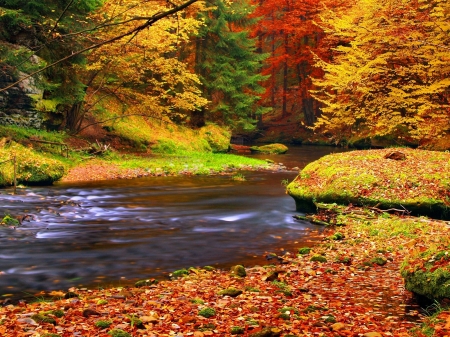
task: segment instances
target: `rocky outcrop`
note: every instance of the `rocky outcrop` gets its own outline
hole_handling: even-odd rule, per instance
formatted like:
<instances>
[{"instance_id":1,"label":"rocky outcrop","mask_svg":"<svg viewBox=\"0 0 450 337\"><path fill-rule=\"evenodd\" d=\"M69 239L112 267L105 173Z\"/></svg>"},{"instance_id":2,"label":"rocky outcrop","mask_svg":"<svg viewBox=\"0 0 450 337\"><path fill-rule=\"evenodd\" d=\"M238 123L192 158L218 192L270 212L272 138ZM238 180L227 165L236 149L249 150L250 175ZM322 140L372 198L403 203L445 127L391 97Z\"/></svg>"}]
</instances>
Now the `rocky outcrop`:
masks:
<instances>
[{"instance_id":1,"label":"rocky outcrop","mask_svg":"<svg viewBox=\"0 0 450 337\"><path fill-rule=\"evenodd\" d=\"M44 121L42 115L36 108L36 102L42 98L42 90L37 87L34 78L29 78L4 91L0 91L0 125L15 125L23 127L30 127L39 129ZM27 75L17 71L13 68L6 65L2 65L2 72L0 72L0 89L9 86L20 78L24 77Z\"/></svg>"}]
</instances>

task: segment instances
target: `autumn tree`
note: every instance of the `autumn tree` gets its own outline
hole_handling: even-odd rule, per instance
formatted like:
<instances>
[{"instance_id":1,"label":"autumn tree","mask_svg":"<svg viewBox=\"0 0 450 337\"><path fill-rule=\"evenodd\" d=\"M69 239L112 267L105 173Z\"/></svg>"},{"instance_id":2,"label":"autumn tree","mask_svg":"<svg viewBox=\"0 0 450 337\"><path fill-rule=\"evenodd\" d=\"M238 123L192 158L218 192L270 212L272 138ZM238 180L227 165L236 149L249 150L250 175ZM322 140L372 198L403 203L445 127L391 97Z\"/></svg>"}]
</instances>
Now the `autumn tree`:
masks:
<instances>
[{"instance_id":1,"label":"autumn tree","mask_svg":"<svg viewBox=\"0 0 450 337\"><path fill-rule=\"evenodd\" d=\"M206 104L206 99L202 98L198 87L200 83L198 77L188 69L187 63L181 62L178 51L180 46L187 43L198 31L199 27L202 23L189 14L181 13L157 22L143 31L98 48L89 54L88 61L84 74L85 83L89 83L86 109L99 102L98 100L112 99L130 114L141 114L160 118L167 116L173 119L187 114L191 111L200 108ZM139 17L149 17L167 10L166 2L139 2L127 1L120 4L114 1L107 1L102 8L93 18L99 22L106 19L111 24L111 28L99 32L95 37L98 41L107 40L124 30L131 31L142 23L137 20L131 20L125 23L128 18ZM115 22L123 22L119 25L114 25ZM200 9L195 7L194 12Z\"/></svg>"},{"instance_id":2,"label":"autumn tree","mask_svg":"<svg viewBox=\"0 0 450 337\"><path fill-rule=\"evenodd\" d=\"M338 12L325 10L319 24L333 39L337 39L342 42L334 49L332 61L328 62L317 56L317 65L325 71L325 77L314 81L318 88L313 95L324 104L321 117L316 125L316 129L332 133L336 138L367 137L390 135L408 136L423 142L442 135L450 131L450 107L449 103L450 85L450 23L450 4L446 1L437 0L393 1L356 0L350 10Z\"/></svg>"},{"instance_id":3,"label":"autumn tree","mask_svg":"<svg viewBox=\"0 0 450 337\"><path fill-rule=\"evenodd\" d=\"M78 75L83 72L84 54L104 46L120 41L126 44L135 40L144 31L162 19L169 18L198 1L196 0L179 1L171 2L167 7L157 3L153 6L159 6L159 11L147 10L140 12L136 11L137 7L148 5L150 2L128 1L117 4L116 11L109 15L99 16L97 20L86 19L86 13L94 8L81 5L98 4L95 0L73 1L54 1L44 6L38 2L34 2L11 0L6 0L1 3L4 7L0 8L0 23L14 32L11 36L18 36L18 40L12 42L26 45L25 51L31 51L23 58L23 63L29 62L31 56L40 52L45 62L38 65L26 75L19 77L18 82L30 77L46 73L47 77L56 79L55 83L49 83L47 90L47 98L65 99L68 104L58 104L59 107L66 106L63 112L66 117L67 126L74 132L79 125L83 115L86 91L100 72L92 66L89 76L82 79ZM22 40L23 34L17 33L14 27L24 30L33 28L39 38ZM54 95L62 87L69 89L67 95ZM53 44L57 47L54 51L47 47ZM172 96L169 87L166 93L167 97ZM0 90L5 90L13 86L16 82ZM42 13L34 9L40 6ZM72 71L77 63L81 66ZM28 12L19 7L29 8ZM184 97L191 101L192 97ZM65 77L58 77L61 73ZM195 83L195 76L191 76ZM122 55L123 50L117 55Z\"/></svg>"},{"instance_id":4,"label":"autumn tree","mask_svg":"<svg viewBox=\"0 0 450 337\"><path fill-rule=\"evenodd\" d=\"M194 113L190 124L196 127L203 126L206 120L219 122L241 130L250 130L254 128L258 117L266 110L257 104L261 94L264 90L259 83L266 78L259 73L262 62L266 56L256 53L256 40L249 37L249 27L256 21L249 17L253 9L246 0L235 1L231 3L221 0L215 0L212 7L201 13L198 18L205 23L200 27L195 44L195 68L200 77L203 96L210 101L207 107Z\"/></svg>"},{"instance_id":5,"label":"autumn tree","mask_svg":"<svg viewBox=\"0 0 450 337\"><path fill-rule=\"evenodd\" d=\"M320 37L321 29L313 23L313 19L318 11L318 1L314 0L303 1L281 0L269 0L265 1L255 0L254 3L256 7L255 15L262 17L254 29L252 34L258 38L258 47L261 52L269 53L269 57L264 63L263 74L271 76L264 83L266 91L262 98L262 104L273 107L279 114L281 118L294 114L303 115L306 124L312 125L315 120L316 105L309 93L311 86L309 77L315 70L312 66L313 54L309 51L316 48Z\"/></svg>"}]
</instances>

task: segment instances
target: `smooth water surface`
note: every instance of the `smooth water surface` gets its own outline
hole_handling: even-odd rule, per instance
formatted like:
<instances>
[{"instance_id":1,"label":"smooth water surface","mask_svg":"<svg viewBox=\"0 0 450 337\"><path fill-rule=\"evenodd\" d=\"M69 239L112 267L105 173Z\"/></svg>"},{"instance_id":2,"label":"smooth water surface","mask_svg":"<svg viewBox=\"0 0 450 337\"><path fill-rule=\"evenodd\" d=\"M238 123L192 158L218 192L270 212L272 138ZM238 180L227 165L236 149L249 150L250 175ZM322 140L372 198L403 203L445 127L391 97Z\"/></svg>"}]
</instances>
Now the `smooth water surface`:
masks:
<instances>
[{"instance_id":1,"label":"smooth water surface","mask_svg":"<svg viewBox=\"0 0 450 337\"><path fill-rule=\"evenodd\" d=\"M338 149L326 147L290 147L288 154L275 156L259 155L283 163L288 169L277 172L243 172L247 181L235 181L229 176L185 177L154 177L126 180L68 183L60 183L50 187L29 188L22 190L15 196L8 194L11 190L2 190L0 194L0 209L3 214L19 215L30 214L32 219L16 229L0 228L0 295L33 293L39 290L66 289L72 286L85 287L106 286L114 284L128 284L142 278L160 277L174 270L192 266L216 265L223 268L240 262L247 265L261 263L265 252L292 248L313 239L315 231L322 230L306 222L295 221L292 216L296 214L294 200L285 193L282 180L292 180L297 174L293 167L302 168L308 163Z\"/></svg>"}]
</instances>

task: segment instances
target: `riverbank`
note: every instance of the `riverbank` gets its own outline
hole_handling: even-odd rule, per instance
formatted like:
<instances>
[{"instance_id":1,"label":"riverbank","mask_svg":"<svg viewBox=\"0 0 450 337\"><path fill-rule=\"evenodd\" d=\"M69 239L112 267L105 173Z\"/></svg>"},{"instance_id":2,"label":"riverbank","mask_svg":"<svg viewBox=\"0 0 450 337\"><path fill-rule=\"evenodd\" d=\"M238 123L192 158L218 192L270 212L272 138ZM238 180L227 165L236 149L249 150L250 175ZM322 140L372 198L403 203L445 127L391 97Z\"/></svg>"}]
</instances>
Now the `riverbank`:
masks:
<instances>
[{"instance_id":1,"label":"riverbank","mask_svg":"<svg viewBox=\"0 0 450 337\"><path fill-rule=\"evenodd\" d=\"M421 247L425 247L441 236L448 236L448 227L445 222L422 218L405 217L359 208L346 208L344 212L334 215L341 225L326 233L322 244L312 247L299 247L299 252L275 252L269 266L245 266L246 275L205 268L194 268L173 274L182 276L172 281L163 281L155 284L150 280L141 287L117 288L91 290L74 288L67 292L53 292L52 302L40 301L37 293L37 303L21 303L17 306L9 305L0 309L0 334L5 337L28 336L197 336L228 336L235 334L246 336L425 336L420 327L425 318L414 301L412 293L406 291L400 273L400 267L405 257Z\"/></svg>"}]
</instances>

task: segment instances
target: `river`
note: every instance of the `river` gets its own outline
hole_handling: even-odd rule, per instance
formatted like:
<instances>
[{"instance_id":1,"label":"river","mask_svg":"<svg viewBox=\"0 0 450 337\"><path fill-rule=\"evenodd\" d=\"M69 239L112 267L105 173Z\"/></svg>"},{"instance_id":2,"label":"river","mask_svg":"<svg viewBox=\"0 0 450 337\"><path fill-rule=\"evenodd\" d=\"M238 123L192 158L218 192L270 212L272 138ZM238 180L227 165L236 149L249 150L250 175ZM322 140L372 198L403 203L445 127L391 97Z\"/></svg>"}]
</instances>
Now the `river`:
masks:
<instances>
[{"instance_id":1,"label":"river","mask_svg":"<svg viewBox=\"0 0 450 337\"><path fill-rule=\"evenodd\" d=\"M308 163L332 152L343 151L337 148L310 146L292 146L286 155L258 155L284 164L288 169L275 172L241 172L247 180L237 181L228 176L154 177L125 180L67 183L59 183L49 187L22 188L14 197L9 189L0 190L0 207L3 214L30 214L32 219L16 229L0 228L0 297L25 296L39 291L65 290L71 287L107 287L113 285L127 285L144 278L160 278L175 270L187 267L211 265L222 268L239 263L247 266L266 263L264 257L267 252L282 253L303 245L311 245L323 229L306 222L293 220L296 213L294 200L285 193L282 181L292 180L298 172L294 167L302 168Z\"/></svg>"}]
</instances>

